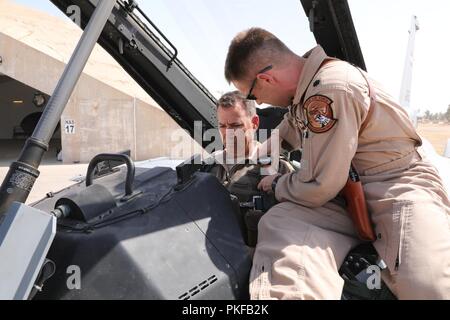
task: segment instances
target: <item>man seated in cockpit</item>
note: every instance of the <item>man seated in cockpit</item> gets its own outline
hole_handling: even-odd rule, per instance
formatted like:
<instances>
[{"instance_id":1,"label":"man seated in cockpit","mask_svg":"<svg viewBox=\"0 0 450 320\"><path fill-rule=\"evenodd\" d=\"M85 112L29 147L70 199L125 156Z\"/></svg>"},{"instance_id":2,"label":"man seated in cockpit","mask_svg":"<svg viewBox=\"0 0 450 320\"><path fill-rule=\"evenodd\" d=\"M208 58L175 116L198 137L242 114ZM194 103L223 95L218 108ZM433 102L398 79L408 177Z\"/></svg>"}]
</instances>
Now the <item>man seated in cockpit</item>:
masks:
<instances>
[{"instance_id":1,"label":"man seated in cockpit","mask_svg":"<svg viewBox=\"0 0 450 320\"><path fill-rule=\"evenodd\" d=\"M245 212L247 227L257 230L256 226L260 216L276 202L273 194L263 194L257 187L264 175L270 175L278 173L285 174L294 171L293 166L284 158L276 159L278 163L271 163L270 159L258 160L255 152L259 143L255 138L255 134L259 127L259 118L256 112L256 106L254 101L248 100L238 91L233 91L225 94L217 101L217 116L220 135L224 146L223 150L214 152L206 162L215 163L210 172L215 175L228 190L232 194L237 197L242 209L246 202L249 207L255 201L255 197L261 199L260 208L251 208L252 219L248 217L248 212ZM250 234L251 242L256 242L255 235ZM254 210L260 212L259 216Z\"/></svg>"},{"instance_id":2,"label":"man seated in cockpit","mask_svg":"<svg viewBox=\"0 0 450 320\"><path fill-rule=\"evenodd\" d=\"M290 172L294 170L290 163L282 158L279 162L279 165L271 165L268 163L264 166L254 153L260 144L255 138L255 134L259 127L259 118L256 112L256 106L254 101L248 100L238 91L233 91L224 94L218 101L217 106L217 116L220 135L224 146L223 150L214 152L212 156L216 163L221 165L211 170L224 185L228 185L236 174L244 168L255 167L264 174L264 168L268 175L276 173L271 171L275 170L282 174Z\"/></svg>"}]
</instances>

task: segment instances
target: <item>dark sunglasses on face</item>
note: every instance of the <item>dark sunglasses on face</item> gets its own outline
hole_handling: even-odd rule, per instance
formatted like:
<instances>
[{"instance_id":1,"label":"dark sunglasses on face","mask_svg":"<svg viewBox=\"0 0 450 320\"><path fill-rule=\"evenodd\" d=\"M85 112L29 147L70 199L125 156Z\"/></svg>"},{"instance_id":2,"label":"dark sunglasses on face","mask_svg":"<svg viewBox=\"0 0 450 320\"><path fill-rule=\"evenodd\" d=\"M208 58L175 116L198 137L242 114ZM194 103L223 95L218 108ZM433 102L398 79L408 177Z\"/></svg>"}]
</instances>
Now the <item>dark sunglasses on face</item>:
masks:
<instances>
[{"instance_id":1,"label":"dark sunglasses on face","mask_svg":"<svg viewBox=\"0 0 450 320\"><path fill-rule=\"evenodd\" d=\"M262 73L266 72L272 69L273 67L274 66L270 65L266 67L257 72L257 73L253 81L247 96L246 99L249 100L254 100L258 99L252 94L252 92L256 84L257 78L258 75Z\"/></svg>"}]
</instances>

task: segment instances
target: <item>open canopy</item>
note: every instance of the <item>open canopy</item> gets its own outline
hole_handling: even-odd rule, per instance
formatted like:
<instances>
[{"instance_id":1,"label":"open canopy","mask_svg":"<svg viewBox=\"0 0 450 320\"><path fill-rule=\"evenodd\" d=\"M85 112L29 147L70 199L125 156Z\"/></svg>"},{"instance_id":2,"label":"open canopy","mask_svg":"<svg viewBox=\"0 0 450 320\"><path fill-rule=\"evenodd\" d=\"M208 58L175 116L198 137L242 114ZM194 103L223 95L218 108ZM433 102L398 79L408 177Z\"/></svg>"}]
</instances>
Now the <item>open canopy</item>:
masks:
<instances>
[{"instance_id":1,"label":"open canopy","mask_svg":"<svg viewBox=\"0 0 450 320\"><path fill-rule=\"evenodd\" d=\"M194 121L201 121L204 129L208 129L216 126L215 103L215 97L185 66L180 60L182 48L177 48L177 43L167 37L164 30L151 22L144 9L143 3L141 8L138 2L119 0L99 40L100 45L104 47L141 86L176 122L194 136ZM300 0L304 12L298 11L299 20L307 18L305 28L309 28L313 32L316 42L324 48L328 55L337 57L357 65L365 70L365 65L347 1L343 0L330 1L324 0ZM69 6L76 5L81 9L81 27L84 29L98 2L94 0L51 0L64 14ZM239 2L231 1L226 6L234 6L239 10ZM177 19L177 24L186 23L181 19ZM209 28L206 20L204 28ZM205 57L211 53L204 51ZM216 77L223 77L221 73ZM149 3L144 6L148 8Z\"/></svg>"}]
</instances>

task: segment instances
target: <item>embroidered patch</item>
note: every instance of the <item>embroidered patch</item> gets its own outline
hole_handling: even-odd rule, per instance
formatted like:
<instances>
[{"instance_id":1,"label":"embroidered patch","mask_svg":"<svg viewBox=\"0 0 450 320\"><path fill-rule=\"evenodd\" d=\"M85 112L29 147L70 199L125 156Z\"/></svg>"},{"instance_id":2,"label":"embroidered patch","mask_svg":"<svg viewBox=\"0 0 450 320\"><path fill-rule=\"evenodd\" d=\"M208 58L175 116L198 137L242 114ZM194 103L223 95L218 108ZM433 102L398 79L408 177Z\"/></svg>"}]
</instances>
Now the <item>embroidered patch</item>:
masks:
<instances>
[{"instance_id":1,"label":"embroidered patch","mask_svg":"<svg viewBox=\"0 0 450 320\"><path fill-rule=\"evenodd\" d=\"M306 112L306 116L308 121L307 125L310 130L315 133L323 133L328 131L333 128L338 119L334 119L333 111L330 105L334 102L330 98L320 95L314 95L307 99L303 107Z\"/></svg>"}]
</instances>

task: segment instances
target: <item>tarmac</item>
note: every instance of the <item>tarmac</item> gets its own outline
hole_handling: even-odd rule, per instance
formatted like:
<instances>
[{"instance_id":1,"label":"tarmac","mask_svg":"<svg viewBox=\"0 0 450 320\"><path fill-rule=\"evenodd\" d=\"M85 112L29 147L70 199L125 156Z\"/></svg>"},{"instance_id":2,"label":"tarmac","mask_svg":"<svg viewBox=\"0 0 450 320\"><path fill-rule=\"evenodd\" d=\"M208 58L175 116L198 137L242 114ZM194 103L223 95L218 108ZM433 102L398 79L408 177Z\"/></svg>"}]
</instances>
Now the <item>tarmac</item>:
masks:
<instances>
[{"instance_id":1,"label":"tarmac","mask_svg":"<svg viewBox=\"0 0 450 320\"><path fill-rule=\"evenodd\" d=\"M57 160L56 154L58 143L58 141L54 141L51 146L49 151L45 155L43 160L39 168L40 174L25 204L31 204L43 198L45 198L47 193L58 191L76 183L75 179L81 176L85 176L87 170L88 164L64 164ZM0 180L2 182L8 171L11 163L17 160L24 141L22 143L10 140L0 140Z\"/></svg>"}]
</instances>

